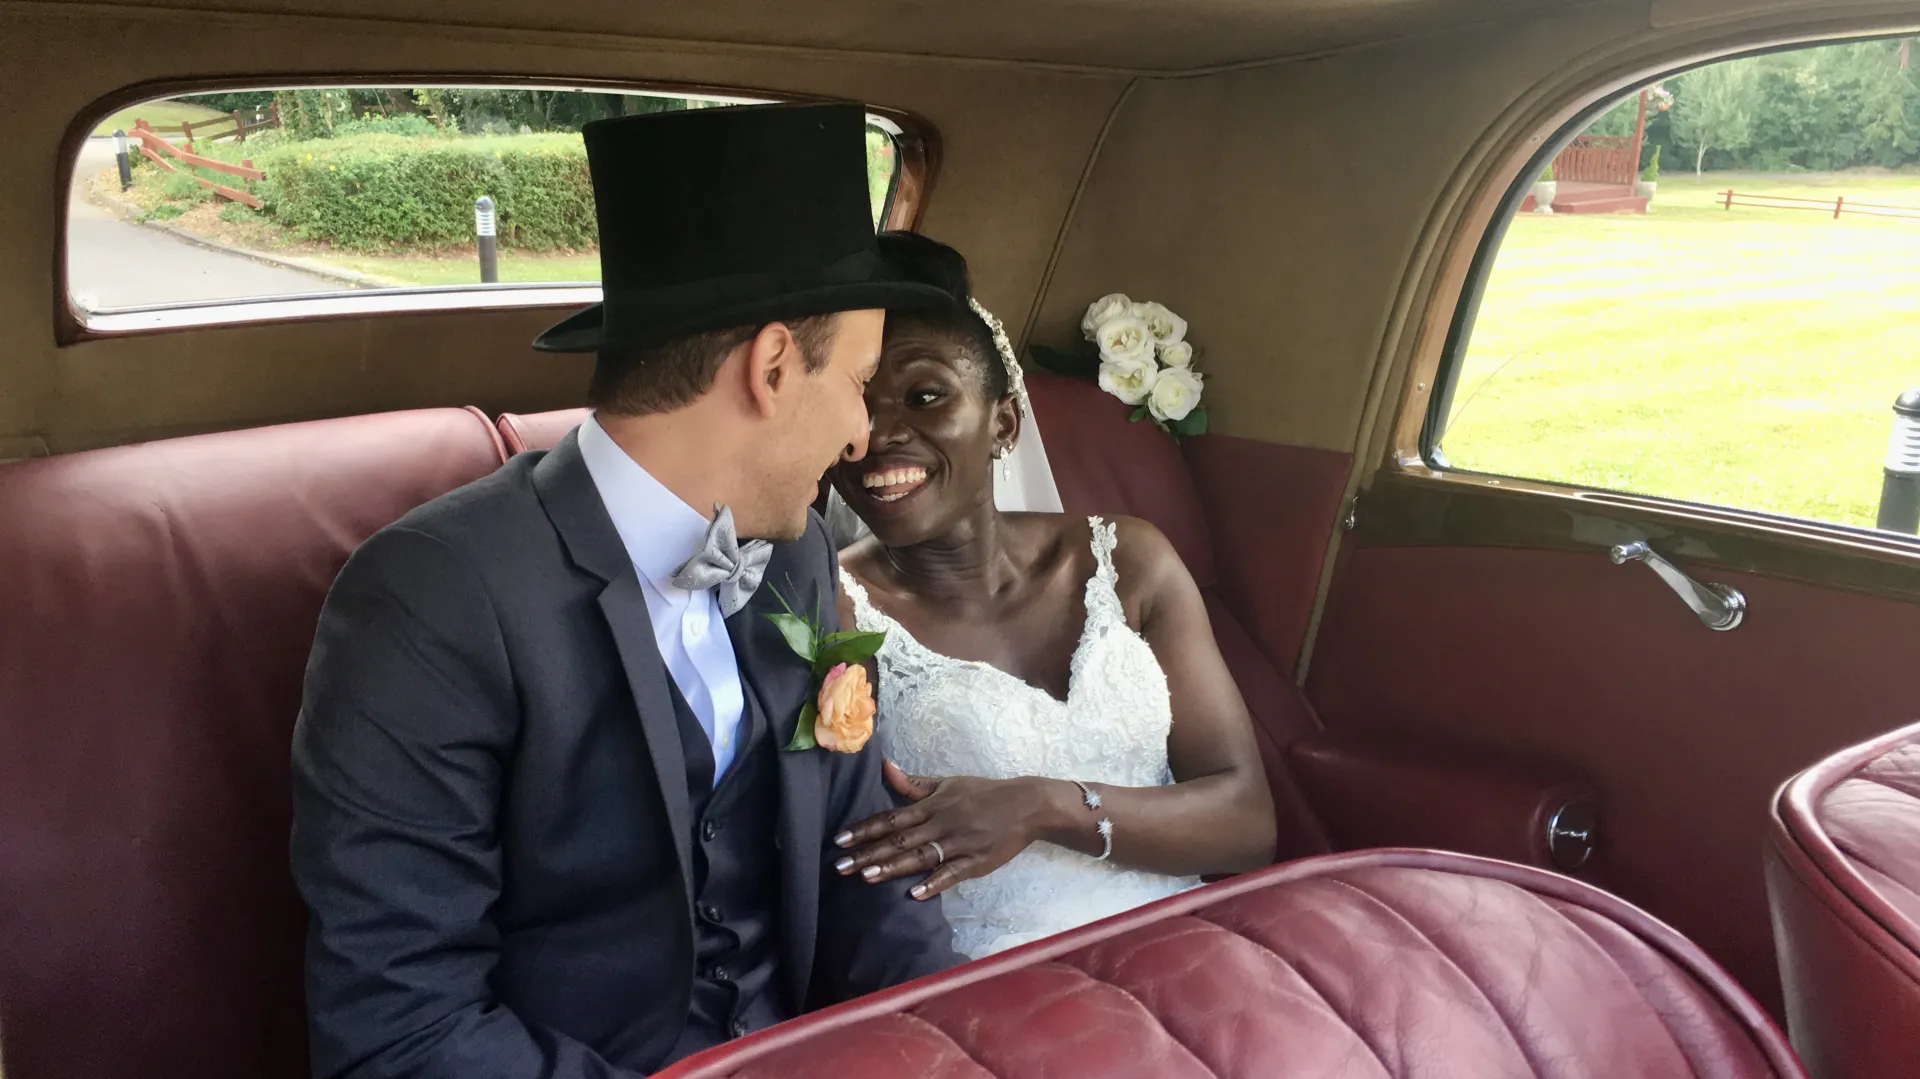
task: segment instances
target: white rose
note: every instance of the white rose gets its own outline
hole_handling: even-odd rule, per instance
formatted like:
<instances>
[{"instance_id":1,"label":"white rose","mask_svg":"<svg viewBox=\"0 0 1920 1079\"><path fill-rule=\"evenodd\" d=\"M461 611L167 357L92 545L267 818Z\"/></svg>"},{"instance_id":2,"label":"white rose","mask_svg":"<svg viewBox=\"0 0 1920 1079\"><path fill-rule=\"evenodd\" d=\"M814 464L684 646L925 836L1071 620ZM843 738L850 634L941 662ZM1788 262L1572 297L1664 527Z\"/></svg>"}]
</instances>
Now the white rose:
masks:
<instances>
[{"instance_id":1,"label":"white rose","mask_svg":"<svg viewBox=\"0 0 1920 1079\"><path fill-rule=\"evenodd\" d=\"M1133 304L1126 295L1117 293L1105 296L1091 304L1083 317L1081 327L1087 340L1095 340L1098 327L1116 317L1130 313Z\"/></svg>"},{"instance_id":2,"label":"white rose","mask_svg":"<svg viewBox=\"0 0 1920 1079\"><path fill-rule=\"evenodd\" d=\"M1146 322L1155 341L1163 346L1183 341L1188 328L1188 322L1159 303L1139 304L1136 314Z\"/></svg>"},{"instance_id":3,"label":"white rose","mask_svg":"<svg viewBox=\"0 0 1920 1079\"><path fill-rule=\"evenodd\" d=\"M1119 316L1106 321L1096 328L1095 337L1102 359L1106 361L1120 361L1143 360L1152 365L1154 357L1154 341L1145 321L1131 316Z\"/></svg>"},{"instance_id":4,"label":"white rose","mask_svg":"<svg viewBox=\"0 0 1920 1079\"><path fill-rule=\"evenodd\" d=\"M1193 346L1184 340L1160 345L1158 350L1159 360L1170 368L1190 368L1193 361Z\"/></svg>"},{"instance_id":5,"label":"white rose","mask_svg":"<svg viewBox=\"0 0 1920 1079\"><path fill-rule=\"evenodd\" d=\"M1105 361L1100 365L1099 384L1103 389L1127 404L1136 406L1147 400L1162 374L1152 357Z\"/></svg>"},{"instance_id":6,"label":"white rose","mask_svg":"<svg viewBox=\"0 0 1920 1079\"><path fill-rule=\"evenodd\" d=\"M1184 419L1197 405L1202 392L1202 382L1198 375L1185 367L1173 367L1161 372L1151 388L1147 403L1150 413L1155 419L1165 422L1174 422Z\"/></svg>"}]
</instances>

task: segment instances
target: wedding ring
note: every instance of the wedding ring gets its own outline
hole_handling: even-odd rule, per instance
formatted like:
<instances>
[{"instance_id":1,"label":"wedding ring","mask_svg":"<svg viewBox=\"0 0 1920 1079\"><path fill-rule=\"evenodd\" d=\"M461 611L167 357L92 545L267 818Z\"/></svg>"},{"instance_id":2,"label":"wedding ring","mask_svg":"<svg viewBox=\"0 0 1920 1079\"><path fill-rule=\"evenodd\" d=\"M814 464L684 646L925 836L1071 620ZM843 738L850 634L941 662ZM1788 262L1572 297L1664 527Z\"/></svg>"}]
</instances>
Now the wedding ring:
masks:
<instances>
[{"instance_id":1,"label":"wedding ring","mask_svg":"<svg viewBox=\"0 0 1920 1079\"><path fill-rule=\"evenodd\" d=\"M945 863L945 857L943 849L937 841L929 841L928 845L932 848L936 858L935 866Z\"/></svg>"}]
</instances>

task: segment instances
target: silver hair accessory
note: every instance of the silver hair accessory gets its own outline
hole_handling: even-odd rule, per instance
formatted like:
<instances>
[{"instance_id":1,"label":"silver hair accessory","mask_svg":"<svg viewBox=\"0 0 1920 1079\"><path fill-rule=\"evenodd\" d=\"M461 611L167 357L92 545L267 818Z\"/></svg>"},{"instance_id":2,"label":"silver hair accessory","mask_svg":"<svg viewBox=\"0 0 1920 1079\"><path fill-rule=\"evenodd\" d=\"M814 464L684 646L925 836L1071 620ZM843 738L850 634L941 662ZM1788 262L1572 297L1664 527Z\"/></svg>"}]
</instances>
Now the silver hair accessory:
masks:
<instances>
[{"instance_id":1,"label":"silver hair accessory","mask_svg":"<svg viewBox=\"0 0 1920 1079\"><path fill-rule=\"evenodd\" d=\"M970 308L983 322L989 330L1007 376L1010 391L1015 395L1018 409L1023 417L1031 417L1031 407L1024 381L1023 371L1001 321L981 305L976 298L969 297L968 302Z\"/></svg>"}]
</instances>

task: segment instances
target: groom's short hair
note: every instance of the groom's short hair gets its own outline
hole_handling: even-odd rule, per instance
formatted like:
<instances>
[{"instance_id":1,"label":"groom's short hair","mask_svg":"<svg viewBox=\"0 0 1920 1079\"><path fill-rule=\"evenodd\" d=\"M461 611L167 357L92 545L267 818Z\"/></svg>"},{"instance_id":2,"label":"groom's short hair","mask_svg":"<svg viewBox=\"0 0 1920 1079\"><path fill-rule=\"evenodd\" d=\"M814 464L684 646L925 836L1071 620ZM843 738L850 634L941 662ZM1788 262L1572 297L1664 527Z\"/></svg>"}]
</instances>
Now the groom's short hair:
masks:
<instances>
[{"instance_id":1,"label":"groom's short hair","mask_svg":"<svg viewBox=\"0 0 1920 1079\"><path fill-rule=\"evenodd\" d=\"M671 412L692 403L711 389L728 354L756 336L766 323L693 334L646 346L600 349L587 395L592 407L617 415L641 415ZM778 320L792 331L809 374L817 372L827 361L835 327L833 314Z\"/></svg>"}]
</instances>

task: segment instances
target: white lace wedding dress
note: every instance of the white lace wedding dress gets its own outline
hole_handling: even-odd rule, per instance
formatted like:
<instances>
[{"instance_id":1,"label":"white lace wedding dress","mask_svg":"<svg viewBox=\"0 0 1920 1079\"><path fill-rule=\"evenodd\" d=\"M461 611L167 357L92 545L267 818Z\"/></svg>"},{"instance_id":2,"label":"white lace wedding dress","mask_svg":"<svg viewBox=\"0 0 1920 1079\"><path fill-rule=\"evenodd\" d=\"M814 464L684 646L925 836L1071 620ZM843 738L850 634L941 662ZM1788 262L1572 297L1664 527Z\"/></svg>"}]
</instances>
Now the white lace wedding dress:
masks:
<instances>
[{"instance_id":1,"label":"white lace wedding dress","mask_svg":"<svg viewBox=\"0 0 1920 1079\"><path fill-rule=\"evenodd\" d=\"M1135 787L1171 784L1167 750L1171 711L1166 678L1147 642L1126 624L1111 557L1116 542L1113 524L1091 517L1096 570L1085 586L1086 623L1071 661L1068 699L1064 700L986 663L952 658L923 646L899 623L874 607L862 586L843 569L840 577L854 608L858 630L888 633L877 659L879 668L879 739L888 757L913 775L968 775L999 779L1034 776ZM984 878L964 881L944 894L943 905L953 929L955 950L973 959L1100 919L1193 887L1200 881L1135 870L1041 841ZM1090 834L1101 814L1089 811L1087 825Z\"/></svg>"}]
</instances>

